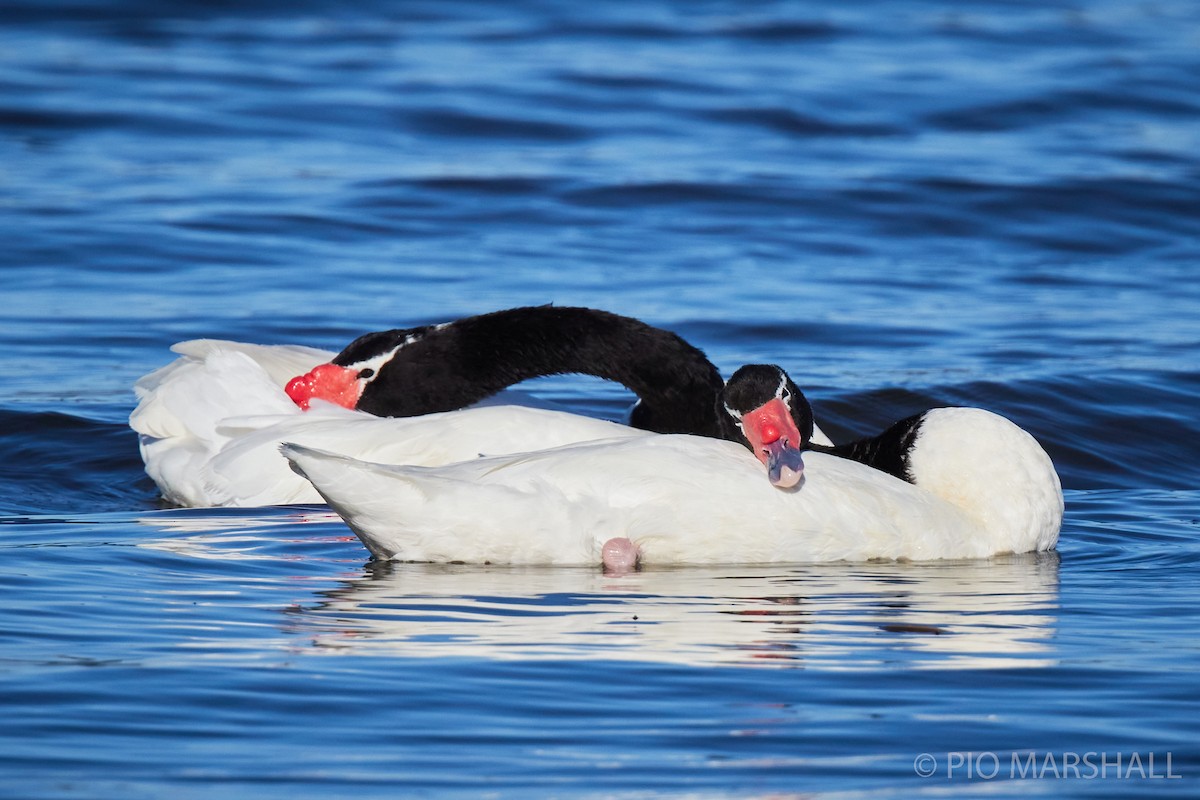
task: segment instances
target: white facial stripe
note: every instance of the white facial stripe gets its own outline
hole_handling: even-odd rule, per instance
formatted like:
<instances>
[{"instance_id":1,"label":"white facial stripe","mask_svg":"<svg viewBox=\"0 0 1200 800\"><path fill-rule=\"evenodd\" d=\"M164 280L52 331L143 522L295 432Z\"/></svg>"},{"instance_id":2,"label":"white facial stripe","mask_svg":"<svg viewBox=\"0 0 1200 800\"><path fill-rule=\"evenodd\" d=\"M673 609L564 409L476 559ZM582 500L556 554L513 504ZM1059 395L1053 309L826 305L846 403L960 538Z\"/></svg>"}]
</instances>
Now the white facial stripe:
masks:
<instances>
[{"instance_id":1,"label":"white facial stripe","mask_svg":"<svg viewBox=\"0 0 1200 800\"><path fill-rule=\"evenodd\" d=\"M369 383L377 377L382 367L392 359L399 350L418 341L423 338L424 332L409 334L400 344L388 351L368 359L353 364L348 368L360 371L368 369L374 370L372 376L364 379L364 384ZM427 330L434 331L439 331L455 323L452 321L434 325Z\"/></svg>"},{"instance_id":2,"label":"white facial stripe","mask_svg":"<svg viewBox=\"0 0 1200 800\"><path fill-rule=\"evenodd\" d=\"M791 393L786 386L787 382L787 375L781 371L780 378L780 382L776 390L775 397L783 402L790 413L791 409L790 401L791 399Z\"/></svg>"},{"instance_id":3,"label":"white facial stripe","mask_svg":"<svg viewBox=\"0 0 1200 800\"><path fill-rule=\"evenodd\" d=\"M744 436L744 427L742 419L742 415L732 408L727 404L723 404L725 409L729 415L733 418L738 429L740 432L741 430Z\"/></svg>"},{"instance_id":4,"label":"white facial stripe","mask_svg":"<svg viewBox=\"0 0 1200 800\"><path fill-rule=\"evenodd\" d=\"M383 365L390 361L402 347L415 341L416 337L410 336L401 344L388 351L350 366L351 369L361 372L362 370L369 369L373 370L373 376L363 379L365 383L369 383L377 377Z\"/></svg>"}]
</instances>

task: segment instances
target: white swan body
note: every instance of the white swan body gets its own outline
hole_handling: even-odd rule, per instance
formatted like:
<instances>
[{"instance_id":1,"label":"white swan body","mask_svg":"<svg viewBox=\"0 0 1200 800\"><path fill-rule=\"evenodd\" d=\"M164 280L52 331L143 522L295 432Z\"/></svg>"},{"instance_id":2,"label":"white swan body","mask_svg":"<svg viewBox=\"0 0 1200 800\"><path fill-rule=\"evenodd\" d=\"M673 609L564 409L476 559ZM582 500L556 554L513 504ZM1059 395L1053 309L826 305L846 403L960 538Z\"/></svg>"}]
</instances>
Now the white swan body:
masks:
<instances>
[{"instance_id":1,"label":"white swan body","mask_svg":"<svg viewBox=\"0 0 1200 800\"><path fill-rule=\"evenodd\" d=\"M435 468L379 465L290 444L282 452L315 486L375 556L399 560L482 563L584 565L601 563L602 546L613 537L627 537L637 546L643 564L737 564L882 559L974 558L1054 548L1063 512L1061 488L1050 459L1031 436L1003 417L978 409L936 409L928 413L914 446L913 473L919 487L848 459L807 452L804 480L788 492L763 482L761 467L736 443L683 435L649 436L579 444L529 454L492 457Z\"/></svg>"},{"instance_id":2,"label":"white swan body","mask_svg":"<svg viewBox=\"0 0 1200 800\"><path fill-rule=\"evenodd\" d=\"M470 409L402 418L384 418L318 401L304 412L282 390L288 379L329 361L333 353L305 347L285 345L267 346L215 340L194 340L173 346L180 358L139 380L134 389L140 401L129 422L137 433L146 470L168 501L185 506L203 507L220 506L245 507L294 503L319 503L323 500L310 483L293 472L278 451L280 443L292 442L382 463L436 466L479 457L524 452L591 440L642 437L651 434L616 423L564 412L523 407L531 398L519 392L504 392ZM762 476L761 467L742 447L741 454ZM812 440L828 443L818 429Z\"/></svg>"}]
</instances>

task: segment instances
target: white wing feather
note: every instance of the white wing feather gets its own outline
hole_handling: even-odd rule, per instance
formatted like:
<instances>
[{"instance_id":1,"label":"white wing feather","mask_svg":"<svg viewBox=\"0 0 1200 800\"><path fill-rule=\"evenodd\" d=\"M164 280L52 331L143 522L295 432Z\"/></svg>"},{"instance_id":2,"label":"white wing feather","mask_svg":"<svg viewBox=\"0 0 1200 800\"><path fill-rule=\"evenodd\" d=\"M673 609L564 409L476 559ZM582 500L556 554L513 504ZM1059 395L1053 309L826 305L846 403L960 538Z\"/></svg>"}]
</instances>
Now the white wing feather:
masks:
<instances>
[{"instance_id":1,"label":"white wing feather","mask_svg":"<svg viewBox=\"0 0 1200 800\"><path fill-rule=\"evenodd\" d=\"M1034 542L1006 541L1004 531L990 531L958 508L924 490L857 463L817 453L806 454L805 479L795 491L780 491L762 479L761 467L737 444L689 436L654 436L611 442L591 442L517 456L490 458L429 469L371 464L290 444L283 451L377 556L406 560L571 564L598 564L601 544L611 537L626 536L639 545L644 563L663 564L814 562L836 560L966 558L1033 549Z\"/></svg>"},{"instance_id":2,"label":"white wing feather","mask_svg":"<svg viewBox=\"0 0 1200 800\"><path fill-rule=\"evenodd\" d=\"M186 506L247 506L321 502L321 498L309 483L294 473L277 451L282 442L291 441L387 463L436 465L493 454L505 454L593 439L647 435L615 423L552 410L499 404L527 399L520 392L503 394L471 409L409 418L382 418L318 402L306 413L297 408L281 389L288 379L332 358L333 353L301 347L252 345L214 340L194 340L174 347L181 358L141 379L134 388L140 400L129 421L138 434L147 471L168 500Z\"/></svg>"}]
</instances>

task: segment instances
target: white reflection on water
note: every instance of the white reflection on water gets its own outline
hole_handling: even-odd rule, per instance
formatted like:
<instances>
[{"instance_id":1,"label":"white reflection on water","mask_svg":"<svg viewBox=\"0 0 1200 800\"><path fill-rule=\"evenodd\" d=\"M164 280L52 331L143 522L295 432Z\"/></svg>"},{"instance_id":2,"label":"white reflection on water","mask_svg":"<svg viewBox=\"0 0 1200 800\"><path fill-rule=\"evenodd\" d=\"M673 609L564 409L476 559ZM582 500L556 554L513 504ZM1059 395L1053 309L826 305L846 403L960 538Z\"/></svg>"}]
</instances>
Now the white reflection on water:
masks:
<instances>
[{"instance_id":1,"label":"white reflection on water","mask_svg":"<svg viewBox=\"0 0 1200 800\"><path fill-rule=\"evenodd\" d=\"M217 560L259 560L302 559L303 546L320 540L312 534L330 532L325 541L356 542L356 537L342 526L340 517L327 509L296 507L269 507L258 509L178 509L138 517L135 522L170 535L137 542L139 547L169 552L186 557ZM280 552L289 544L294 545L295 553ZM295 529L296 525L313 525L321 527Z\"/></svg>"},{"instance_id":2,"label":"white reflection on water","mask_svg":"<svg viewBox=\"0 0 1200 800\"><path fill-rule=\"evenodd\" d=\"M1042 667L1056 664L1059 554L1052 552L971 561L910 563L884 562L784 566L652 569L614 577L597 569L373 563L325 591L308 590L284 608L283 645L308 654L380 654L417 658L439 658L632 660L667 664L780 666L828 669ZM353 538L328 509L295 507L221 513L177 511L146 515L138 521L167 535L138 544L189 558L228 560L309 561L323 580L330 578L318 562L345 563Z\"/></svg>"},{"instance_id":3,"label":"white reflection on water","mask_svg":"<svg viewBox=\"0 0 1200 800\"><path fill-rule=\"evenodd\" d=\"M785 567L653 570L615 577L584 569L529 569L379 564L336 589L320 592L316 603L288 610L287 631L310 644L307 652L384 654L418 658L461 657L497 659L610 659L693 665L766 665L830 669L1043 667L1057 663L1052 639L1057 627L1059 558L1055 552L963 562L846 564Z\"/></svg>"}]
</instances>

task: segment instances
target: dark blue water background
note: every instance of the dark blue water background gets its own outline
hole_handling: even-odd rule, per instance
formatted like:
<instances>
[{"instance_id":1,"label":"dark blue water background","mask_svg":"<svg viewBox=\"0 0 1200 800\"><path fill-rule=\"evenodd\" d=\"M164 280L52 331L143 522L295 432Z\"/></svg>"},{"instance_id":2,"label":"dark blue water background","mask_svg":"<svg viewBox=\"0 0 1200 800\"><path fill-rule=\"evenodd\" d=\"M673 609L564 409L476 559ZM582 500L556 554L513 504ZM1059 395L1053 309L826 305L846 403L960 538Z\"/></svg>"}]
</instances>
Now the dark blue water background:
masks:
<instances>
[{"instance_id":1,"label":"dark blue water background","mask_svg":"<svg viewBox=\"0 0 1200 800\"><path fill-rule=\"evenodd\" d=\"M1199 764L1200 429L1200 6L1188 0L1005 2L515 4L8 2L0 6L0 795L17 798L544 796L649 797L1198 795ZM600 306L674 329L705 349L726 374L745 361L777 361L805 386L828 432L844 438L935 404L981 405L1008 415L1044 442L1062 475L1068 509L1058 552L973 562L650 571L613 579L594 571L380 565L321 507L221 511L164 509L142 470L127 419L134 379L168 360L170 343L201 336L339 347L357 333L542 302ZM1146 777L1010 779L1010 755L1088 753L1159 758ZM629 399L618 386L564 377L537 389L586 413L618 418ZM991 780L950 768L958 752L993 753L1003 769ZM922 752L934 758L932 778L913 770Z\"/></svg>"}]
</instances>

